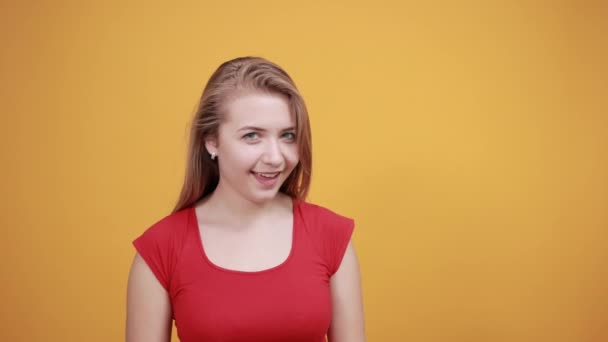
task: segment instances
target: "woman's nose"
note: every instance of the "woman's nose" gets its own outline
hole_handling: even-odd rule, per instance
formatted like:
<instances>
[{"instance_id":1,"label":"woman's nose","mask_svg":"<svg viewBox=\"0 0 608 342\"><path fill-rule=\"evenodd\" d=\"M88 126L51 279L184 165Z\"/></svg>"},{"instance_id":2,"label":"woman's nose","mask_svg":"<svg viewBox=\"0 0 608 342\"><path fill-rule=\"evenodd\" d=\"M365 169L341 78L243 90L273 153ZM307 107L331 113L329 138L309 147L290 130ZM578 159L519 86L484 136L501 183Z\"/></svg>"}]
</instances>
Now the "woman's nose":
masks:
<instances>
[{"instance_id":1,"label":"woman's nose","mask_svg":"<svg viewBox=\"0 0 608 342\"><path fill-rule=\"evenodd\" d=\"M283 161L283 156L280 147L279 142L274 140L269 140L266 145L262 159L263 162L274 166L279 166Z\"/></svg>"}]
</instances>

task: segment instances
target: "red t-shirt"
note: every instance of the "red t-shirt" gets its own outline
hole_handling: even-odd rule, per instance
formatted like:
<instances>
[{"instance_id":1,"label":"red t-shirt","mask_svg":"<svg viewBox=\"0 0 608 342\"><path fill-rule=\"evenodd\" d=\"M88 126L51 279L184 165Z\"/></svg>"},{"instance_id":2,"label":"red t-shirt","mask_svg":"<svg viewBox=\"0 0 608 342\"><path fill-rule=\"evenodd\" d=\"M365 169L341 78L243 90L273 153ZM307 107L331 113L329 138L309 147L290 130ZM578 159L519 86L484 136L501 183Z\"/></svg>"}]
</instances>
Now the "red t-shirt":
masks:
<instances>
[{"instance_id":1,"label":"red t-shirt","mask_svg":"<svg viewBox=\"0 0 608 342\"><path fill-rule=\"evenodd\" d=\"M248 272L224 269L212 263L205 254L201 241L194 208L190 207L164 217L145 231L142 235L133 241L135 247L169 295L178 336L182 342L249 341L323 342L331 321L331 301L329 281L340 265L354 228L354 221L320 206L294 199L292 248L288 257L282 264L262 271Z\"/></svg>"}]
</instances>

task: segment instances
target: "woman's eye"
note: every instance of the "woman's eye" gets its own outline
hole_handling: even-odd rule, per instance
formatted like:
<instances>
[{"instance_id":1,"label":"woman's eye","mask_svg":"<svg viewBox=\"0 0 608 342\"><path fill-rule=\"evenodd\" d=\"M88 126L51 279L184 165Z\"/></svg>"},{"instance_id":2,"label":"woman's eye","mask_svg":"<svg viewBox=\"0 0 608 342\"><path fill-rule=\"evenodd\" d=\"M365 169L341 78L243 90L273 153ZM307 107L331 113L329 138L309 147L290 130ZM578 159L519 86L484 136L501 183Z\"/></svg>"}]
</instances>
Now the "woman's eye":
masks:
<instances>
[{"instance_id":1,"label":"woman's eye","mask_svg":"<svg viewBox=\"0 0 608 342\"><path fill-rule=\"evenodd\" d=\"M289 140L292 141L294 141L296 136L295 135L294 133L288 132L290 133L285 133L283 136Z\"/></svg>"},{"instance_id":2,"label":"woman's eye","mask_svg":"<svg viewBox=\"0 0 608 342\"><path fill-rule=\"evenodd\" d=\"M248 133L243 136L244 139L248 140L252 140L257 138L258 137L258 133L254 132L250 132L252 133Z\"/></svg>"}]
</instances>

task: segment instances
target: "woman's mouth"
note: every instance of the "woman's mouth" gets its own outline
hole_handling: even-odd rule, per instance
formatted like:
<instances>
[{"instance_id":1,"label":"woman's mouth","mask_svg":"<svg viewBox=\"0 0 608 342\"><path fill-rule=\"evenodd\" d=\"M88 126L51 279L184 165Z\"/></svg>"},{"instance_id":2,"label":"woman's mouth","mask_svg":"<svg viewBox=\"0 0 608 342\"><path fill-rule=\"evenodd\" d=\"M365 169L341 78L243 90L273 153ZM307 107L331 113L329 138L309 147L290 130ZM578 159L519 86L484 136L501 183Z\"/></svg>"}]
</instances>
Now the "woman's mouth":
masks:
<instances>
[{"instance_id":1,"label":"woman's mouth","mask_svg":"<svg viewBox=\"0 0 608 342\"><path fill-rule=\"evenodd\" d=\"M275 185L275 184L278 179L280 172L271 172L273 173L259 172L251 171L251 172L254 176L258 182L267 187L271 187Z\"/></svg>"}]
</instances>

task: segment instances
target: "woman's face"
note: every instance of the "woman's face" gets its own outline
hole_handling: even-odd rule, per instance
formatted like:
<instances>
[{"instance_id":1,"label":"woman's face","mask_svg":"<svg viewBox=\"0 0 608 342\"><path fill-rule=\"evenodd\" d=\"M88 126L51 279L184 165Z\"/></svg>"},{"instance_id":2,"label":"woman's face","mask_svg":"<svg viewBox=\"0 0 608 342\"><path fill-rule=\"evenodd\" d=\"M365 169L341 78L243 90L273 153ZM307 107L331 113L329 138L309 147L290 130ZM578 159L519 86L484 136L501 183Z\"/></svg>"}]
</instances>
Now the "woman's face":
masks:
<instances>
[{"instance_id":1,"label":"woman's face","mask_svg":"<svg viewBox=\"0 0 608 342\"><path fill-rule=\"evenodd\" d=\"M208 141L206 145L208 152L216 152L220 175L218 189L228 190L256 203L260 203L274 198L284 182L299 162L298 150L296 140L295 120L290 112L287 99L281 95L259 92L251 92L237 96L225 104L226 116L219 128L218 141Z\"/></svg>"}]
</instances>

